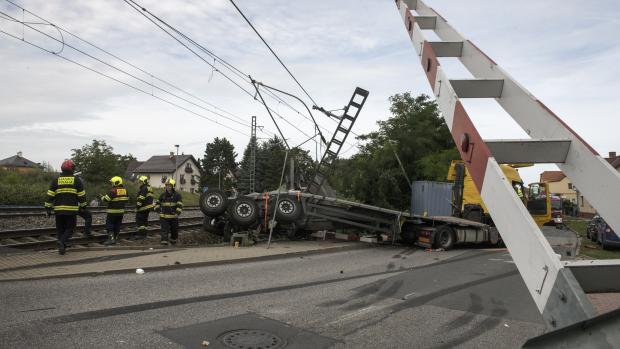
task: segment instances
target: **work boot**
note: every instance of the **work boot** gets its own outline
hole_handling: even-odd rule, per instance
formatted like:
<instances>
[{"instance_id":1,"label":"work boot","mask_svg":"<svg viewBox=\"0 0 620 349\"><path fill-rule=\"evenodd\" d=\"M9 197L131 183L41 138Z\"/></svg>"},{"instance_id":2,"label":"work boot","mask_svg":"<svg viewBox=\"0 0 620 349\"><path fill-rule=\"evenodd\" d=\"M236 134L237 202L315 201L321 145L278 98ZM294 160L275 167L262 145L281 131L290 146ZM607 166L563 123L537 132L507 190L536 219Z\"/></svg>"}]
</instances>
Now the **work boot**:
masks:
<instances>
[{"instance_id":1,"label":"work boot","mask_svg":"<svg viewBox=\"0 0 620 349\"><path fill-rule=\"evenodd\" d=\"M163 245L168 245L169 244L167 240L161 240L160 244Z\"/></svg>"},{"instance_id":2,"label":"work boot","mask_svg":"<svg viewBox=\"0 0 620 349\"><path fill-rule=\"evenodd\" d=\"M114 245L116 244L116 240L113 234L109 233L108 234L108 241L107 239L104 243L104 245L108 246L110 245Z\"/></svg>"},{"instance_id":3,"label":"work boot","mask_svg":"<svg viewBox=\"0 0 620 349\"><path fill-rule=\"evenodd\" d=\"M93 236L90 230L84 230L84 236L87 238L92 238Z\"/></svg>"},{"instance_id":4,"label":"work boot","mask_svg":"<svg viewBox=\"0 0 620 349\"><path fill-rule=\"evenodd\" d=\"M175 239L170 239L170 243L171 245L175 245L177 244L177 240Z\"/></svg>"},{"instance_id":5,"label":"work boot","mask_svg":"<svg viewBox=\"0 0 620 349\"><path fill-rule=\"evenodd\" d=\"M64 243L60 242L58 244L58 249L59 255L65 255L66 251L66 247Z\"/></svg>"}]
</instances>

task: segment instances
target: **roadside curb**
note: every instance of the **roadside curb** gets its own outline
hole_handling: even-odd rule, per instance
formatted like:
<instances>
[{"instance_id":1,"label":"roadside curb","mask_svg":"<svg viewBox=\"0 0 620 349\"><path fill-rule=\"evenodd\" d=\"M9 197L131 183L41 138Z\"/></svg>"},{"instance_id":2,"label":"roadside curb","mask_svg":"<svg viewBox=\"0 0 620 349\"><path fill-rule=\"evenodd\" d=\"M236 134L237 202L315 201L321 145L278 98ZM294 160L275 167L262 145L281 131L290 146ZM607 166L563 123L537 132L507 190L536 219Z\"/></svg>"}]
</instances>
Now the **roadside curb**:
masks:
<instances>
[{"instance_id":1,"label":"roadside curb","mask_svg":"<svg viewBox=\"0 0 620 349\"><path fill-rule=\"evenodd\" d=\"M273 260L334 253L371 248L368 244L358 244L340 247L334 247L304 251L293 252L271 255L244 258L221 260L199 262L184 264L173 264L158 266L140 268L147 272L164 271L169 270L184 269L231 264L237 264ZM134 273L139 266L134 268L121 269L97 272L91 272L73 273L58 275L37 276L33 277L6 279L1 279L0 283L19 281L27 281L51 279L86 277L94 277L107 275L126 274Z\"/></svg>"}]
</instances>

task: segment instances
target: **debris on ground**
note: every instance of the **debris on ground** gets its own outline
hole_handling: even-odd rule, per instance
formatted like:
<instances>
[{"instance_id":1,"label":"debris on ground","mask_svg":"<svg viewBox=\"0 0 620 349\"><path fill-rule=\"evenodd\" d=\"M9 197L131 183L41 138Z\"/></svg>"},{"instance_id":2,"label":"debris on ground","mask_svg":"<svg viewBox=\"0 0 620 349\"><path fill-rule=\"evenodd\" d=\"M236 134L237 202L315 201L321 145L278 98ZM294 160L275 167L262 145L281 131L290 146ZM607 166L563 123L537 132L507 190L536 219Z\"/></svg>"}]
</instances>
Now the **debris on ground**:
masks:
<instances>
[{"instance_id":1,"label":"debris on ground","mask_svg":"<svg viewBox=\"0 0 620 349\"><path fill-rule=\"evenodd\" d=\"M145 273L145 271L143 269L139 268L137 269L136 270L136 274L137 274L141 275Z\"/></svg>"},{"instance_id":2,"label":"debris on ground","mask_svg":"<svg viewBox=\"0 0 620 349\"><path fill-rule=\"evenodd\" d=\"M202 346L206 346L205 347L209 345L210 343L209 341L203 340L202 345Z\"/></svg>"}]
</instances>

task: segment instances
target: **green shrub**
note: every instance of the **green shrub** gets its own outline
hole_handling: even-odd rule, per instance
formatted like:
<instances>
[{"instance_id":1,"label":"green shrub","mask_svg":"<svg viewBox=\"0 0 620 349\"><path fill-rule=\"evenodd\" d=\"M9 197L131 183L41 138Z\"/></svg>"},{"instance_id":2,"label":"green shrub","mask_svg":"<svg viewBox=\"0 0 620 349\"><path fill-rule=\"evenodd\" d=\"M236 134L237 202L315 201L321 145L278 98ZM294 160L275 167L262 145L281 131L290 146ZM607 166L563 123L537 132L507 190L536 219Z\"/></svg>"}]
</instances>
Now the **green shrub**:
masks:
<instances>
[{"instance_id":1,"label":"green shrub","mask_svg":"<svg viewBox=\"0 0 620 349\"><path fill-rule=\"evenodd\" d=\"M56 178L57 174L42 171L38 171L30 173L20 173L13 171L8 171L0 170L0 205L43 205L46 198L46 193L52 180ZM87 203L91 201L99 195L103 195L107 194L111 187L109 183L92 183L84 181ZM139 188L139 183L126 181L125 186L128 192L130 205L135 205L135 201ZM189 206L198 205L199 195L190 193L182 192L184 205ZM164 190L159 188L154 188L154 193L155 201Z\"/></svg>"}]
</instances>

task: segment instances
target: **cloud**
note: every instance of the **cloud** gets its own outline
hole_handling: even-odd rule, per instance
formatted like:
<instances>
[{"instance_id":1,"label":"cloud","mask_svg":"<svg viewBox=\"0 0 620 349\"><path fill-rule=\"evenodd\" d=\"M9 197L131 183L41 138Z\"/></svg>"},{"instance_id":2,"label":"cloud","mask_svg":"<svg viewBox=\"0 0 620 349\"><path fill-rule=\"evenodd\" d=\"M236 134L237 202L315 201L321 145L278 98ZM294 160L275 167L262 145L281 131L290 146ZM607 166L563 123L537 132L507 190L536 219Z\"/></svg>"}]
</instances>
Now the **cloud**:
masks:
<instances>
[{"instance_id":1,"label":"cloud","mask_svg":"<svg viewBox=\"0 0 620 349\"><path fill-rule=\"evenodd\" d=\"M133 153L143 159L155 154L165 154L176 144L182 144L182 151L201 157L206 143L216 137L229 137L240 155L249 139L220 125L224 124L249 134L249 127L216 116L201 108L175 98L65 47L63 54L85 65L218 121L213 123L0 34L0 80L1 149L12 155L15 147L55 163L67 156L71 149L97 138L107 139L121 153ZM617 36L620 5L608 0L587 7L575 0L559 3L551 0L512 2L477 0L457 4L447 0L427 0L458 30L472 40L519 81L563 118L599 151L620 149L613 125L620 88L616 63L620 55ZM375 130L377 120L389 117L388 96L407 91L430 94L429 87L393 2L368 0L335 2L331 1L237 0L238 4L316 101L328 109L344 107L356 85L368 89L371 94L354 130L358 134ZM249 124L251 115L257 115L259 124L276 133L275 127L263 107L128 6L123 1L31 0L18 2L29 9L147 71L235 115L234 119ZM309 101L227 0L214 0L190 2L141 0L142 5L257 80L296 94ZM522 131L495 106L468 100L466 105L484 136L490 138L513 138L523 136ZM70 36L65 36L67 43L121 67L137 77L151 83L156 81L153 77L123 63ZM312 133L313 125L306 119L268 97L270 105L304 133ZM278 119L285 136L294 144L306 139L298 130ZM25 30L26 37L54 50L60 47L57 42ZM21 26L0 19L0 28L21 35ZM331 132L336 125L320 114L315 114L322 126ZM162 87L204 106L204 104L169 86L156 82ZM11 5L2 2L0 10L15 15L20 15ZM285 98L301 112L304 108L291 99ZM467 74L454 64L456 74ZM314 152L314 145L310 143L305 148ZM231 72L218 65L219 69L232 76ZM252 85L242 84L252 94ZM355 150L347 145L349 156Z\"/></svg>"}]
</instances>

